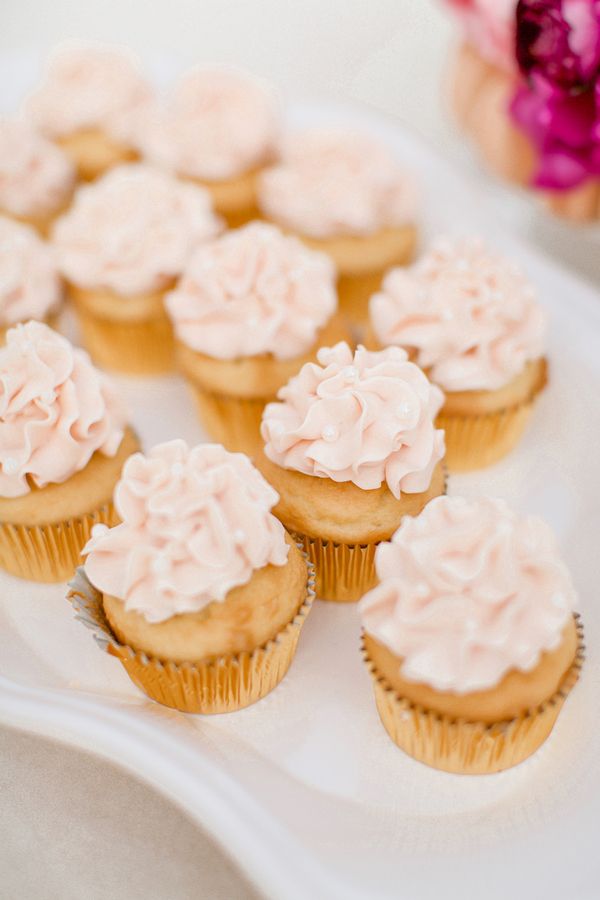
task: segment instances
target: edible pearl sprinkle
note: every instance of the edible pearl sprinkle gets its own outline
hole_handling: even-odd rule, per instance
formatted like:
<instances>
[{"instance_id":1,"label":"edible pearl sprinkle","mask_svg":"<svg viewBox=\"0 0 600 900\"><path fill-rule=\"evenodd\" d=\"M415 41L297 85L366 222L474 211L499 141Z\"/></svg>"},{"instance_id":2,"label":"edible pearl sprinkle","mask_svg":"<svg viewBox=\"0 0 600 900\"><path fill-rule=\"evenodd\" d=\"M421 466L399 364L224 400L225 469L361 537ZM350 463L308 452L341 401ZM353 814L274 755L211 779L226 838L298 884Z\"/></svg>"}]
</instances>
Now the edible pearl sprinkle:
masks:
<instances>
[{"instance_id":1,"label":"edible pearl sprinkle","mask_svg":"<svg viewBox=\"0 0 600 900\"><path fill-rule=\"evenodd\" d=\"M19 464L17 460L13 458L8 458L4 460L2 467L5 474L9 475L16 474L19 468Z\"/></svg>"},{"instance_id":2,"label":"edible pearl sprinkle","mask_svg":"<svg viewBox=\"0 0 600 900\"><path fill-rule=\"evenodd\" d=\"M246 536L245 532L241 529L236 529L233 534L233 538L235 543L239 545L243 544L246 540Z\"/></svg>"},{"instance_id":3,"label":"edible pearl sprinkle","mask_svg":"<svg viewBox=\"0 0 600 900\"><path fill-rule=\"evenodd\" d=\"M333 425L329 424L324 427L322 431L322 438L326 441L334 441L338 436L338 432L337 428Z\"/></svg>"},{"instance_id":4,"label":"edible pearl sprinkle","mask_svg":"<svg viewBox=\"0 0 600 900\"><path fill-rule=\"evenodd\" d=\"M411 406L408 402L404 402L400 404L398 409L398 413L400 417L405 418L411 414L412 410Z\"/></svg>"},{"instance_id":5,"label":"edible pearl sprinkle","mask_svg":"<svg viewBox=\"0 0 600 900\"><path fill-rule=\"evenodd\" d=\"M346 381L350 382L355 380L358 374L357 368L353 365L345 366L342 371L342 375Z\"/></svg>"}]
</instances>

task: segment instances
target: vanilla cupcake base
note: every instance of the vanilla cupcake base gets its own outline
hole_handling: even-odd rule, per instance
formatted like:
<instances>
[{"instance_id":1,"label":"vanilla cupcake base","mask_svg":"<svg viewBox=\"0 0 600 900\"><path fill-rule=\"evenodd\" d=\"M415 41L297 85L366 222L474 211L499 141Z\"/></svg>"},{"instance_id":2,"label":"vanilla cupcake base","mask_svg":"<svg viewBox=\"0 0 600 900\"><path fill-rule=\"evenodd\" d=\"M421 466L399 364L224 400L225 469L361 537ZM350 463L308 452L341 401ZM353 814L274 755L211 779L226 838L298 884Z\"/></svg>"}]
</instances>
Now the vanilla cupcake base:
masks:
<instances>
[{"instance_id":1,"label":"vanilla cupcake base","mask_svg":"<svg viewBox=\"0 0 600 900\"><path fill-rule=\"evenodd\" d=\"M229 229L240 227L249 222L260 218L257 202L257 182L261 170L254 169L227 180L217 181L205 181L195 178L187 178L191 182L205 189L210 193L213 207L216 213L223 217Z\"/></svg>"},{"instance_id":2,"label":"vanilla cupcake base","mask_svg":"<svg viewBox=\"0 0 600 900\"><path fill-rule=\"evenodd\" d=\"M8 523L0 523L0 568L12 575L32 581L48 583L64 581L70 578L81 561L81 550L90 538L92 529L96 524L117 525L118 519L112 503L108 503L88 514L59 522L33 526Z\"/></svg>"},{"instance_id":3,"label":"vanilla cupcake base","mask_svg":"<svg viewBox=\"0 0 600 900\"><path fill-rule=\"evenodd\" d=\"M117 640L110 627L103 609L101 593L91 585L82 568L78 569L68 595L80 621L93 631L94 637L100 648L119 660L136 686L154 700L166 706L190 713L215 714L239 710L263 698L278 685L287 672L293 659L301 630L314 601L314 571L309 562L306 595L295 615L276 636L251 652L243 652L229 656L225 655L206 663L175 663L150 657Z\"/></svg>"},{"instance_id":4,"label":"vanilla cupcake base","mask_svg":"<svg viewBox=\"0 0 600 900\"><path fill-rule=\"evenodd\" d=\"M190 383L199 418L205 430L215 441L222 444L231 452L243 452L252 457L261 449L260 425L264 408L274 397L260 398L245 398L207 392L198 385Z\"/></svg>"},{"instance_id":5,"label":"vanilla cupcake base","mask_svg":"<svg viewBox=\"0 0 600 900\"><path fill-rule=\"evenodd\" d=\"M82 130L57 138L56 142L71 160L76 168L80 179L87 181L92 181L117 165L137 160L140 156L135 150L122 144L100 129L96 128Z\"/></svg>"},{"instance_id":6,"label":"vanilla cupcake base","mask_svg":"<svg viewBox=\"0 0 600 900\"><path fill-rule=\"evenodd\" d=\"M492 774L519 764L533 754L549 736L567 696L579 678L584 658L583 628L580 617L576 614L574 618L577 631L577 650L574 660L564 676L557 691L543 704L511 720L492 724L455 719L416 705L406 698L400 696L377 671L362 642L363 657L372 678L376 705L382 723L391 738L398 747L415 759L437 769L455 774Z\"/></svg>"},{"instance_id":7,"label":"vanilla cupcake base","mask_svg":"<svg viewBox=\"0 0 600 900\"><path fill-rule=\"evenodd\" d=\"M172 371L174 367L174 341L172 327L163 305L164 291L129 297L120 297L108 291L88 290L68 285L68 295L75 309L84 344L94 361L106 369L124 374L145 375L161 374Z\"/></svg>"},{"instance_id":8,"label":"vanilla cupcake base","mask_svg":"<svg viewBox=\"0 0 600 900\"><path fill-rule=\"evenodd\" d=\"M139 449L137 437L131 430L127 430L115 457L105 457L99 453L94 454L88 465L62 484L51 484L21 497L0 499L0 567L10 574L28 580L51 583L68 580L81 562L81 551L89 539L93 526L100 523L112 526L119 522L111 498L123 464L130 455Z\"/></svg>"},{"instance_id":9,"label":"vanilla cupcake base","mask_svg":"<svg viewBox=\"0 0 600 900\"><path fill-rule=\"evenodd\" d=\"M532 413L536 398L546 385L548 380L546 360L542 359L528 364L522 375L500 392L466 392L446 395L446 402L436 420L436 425L445 430L446 452L445 460L451 472L471 471L489 466L499 461L514 449L521 439ZM511 403L520 393L523 398Z\"/></svg>"},{"instance_id":10,"label":"vanilla cupcake base","mask_svg":"<svg viewBox=\"0 0 600 900\"><path fill-rule=\"evenodd\" d=\"M310 536L292 528L285 513L281 514L280 508L276 507L274 511L306 552L316 571L316 594L319 599L334 602L356 602L377 583L374 562L376 549L382 539L353 543ZM405 515L417 515L430 499L447 493L447 475L445 466L441 465L435 471L429 490L421 494L402 495L409 498ZM273 477L274 465L263 456L257 459L257 464L267 479L278 489L281 485ZM390 537L400 523L402 516L397 520L386 538Z\"/></svg>"}]
</instances>

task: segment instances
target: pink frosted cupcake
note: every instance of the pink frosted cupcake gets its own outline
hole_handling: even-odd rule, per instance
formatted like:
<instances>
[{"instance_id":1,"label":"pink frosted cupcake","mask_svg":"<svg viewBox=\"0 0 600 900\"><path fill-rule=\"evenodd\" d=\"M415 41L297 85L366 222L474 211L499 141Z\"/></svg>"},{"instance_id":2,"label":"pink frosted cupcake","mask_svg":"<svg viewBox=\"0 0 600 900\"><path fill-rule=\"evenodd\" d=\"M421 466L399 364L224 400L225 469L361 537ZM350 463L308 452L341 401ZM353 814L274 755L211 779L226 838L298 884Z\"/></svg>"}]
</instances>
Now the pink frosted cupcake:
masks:
<instances>
[{"instance_id":1,"label":"pink frosted cupcake","mask_svg":"<svg viewBox=\"0 0 600 900\"><path fill-rule=\"evenodd\" d=\"M391 266L410 262L415 244L415 189L412 181L383 144L366 134L332 129L311 129L288 137L284 146L281 162L266 171L260 180L259 203L262 214L286 230L297 235L312 248L328 253L335 262L339 275L338 288L341 308L358 325L365 324L369 296L379 288L383 272Z\"/></svg>"},{"instance_id":2,"label":"pink frosted cupcake","mask_svg":"<svg viewBox=\"0 0 600 900\"><path fill-rule=\"evenodd\" d=\"M80 188L68 213L57 221L52 236L59 267L67 282L69 294L75 306L87 348L101 365L122 372L142 374L169 371L173 364L173 340L171 327L164 308L163 298L183 270L195 248L221 230L221 222L213 213L208 193L195 185L181 183L173 176L142 163L116 167L95 183Z\"/></svg>"},{"instance_id":3,"label":"pink frosted cupcake","mask_svg":"<svg viewBox=\"0 0 600 900\"><path fill-rule=\"evenodd\" d=\"M166 306L174 325L179 363L195 394L201 419L210 434L231 449L254 453L260 445L260 421L265 404L274 399L278 390L308 361L315 358L320 345L347 337L346 328L338 316L334 267L326 256L309 250L296 239L285 236L275 227L262 223L252 223L206 244L198 250L190 262L176 290L166 297Z\"/></svg>"},{"instance_id":4,"label":"pink frosted cupcake","mask_svg":"<svg viewBox=\"0 0 600 900\"><path fill-rule=\"evenodd\" d=\"M439 421L446 433L447 461L451 470L471 470L494 463L508 453L519 441L532 411L534 400L546 383L545 337L547 316L537 302L534 287L514 264L491 251L479 238L441 239L411 268L393 270L385 278L382 291L373 296L370 306L372 330L376 346L398 345L408 350L414 360L446 394Z\"/></svg>"},{"instance_id":5,"label":"pink frosted cupcake","mask_svg":"<svg viewBox=\"0 0 600 900\"><path fill-rule=\"evenodd\" d=\"M52 322L59 310L63 297L62 283L55 266L53 255L48 245L40 239L32 229L13 220L0 216L0 342L2 342L8 328L31 319Z\"/></svg>"},{"instance_id":6,"label":"pink frosted cupcake","mask_svg":"<svg viewBox=\"0 0 600 900\"><path fill-rule=\"evenodd\" d=\"M70 596L101 635L104 646L121 661L134 683L156 701L188 712L217 713L233 711L259 700L279 683L291 663L302 626L313 599L312 580L305 558L270 511L278 496L243 454L230 454L220 445L206 444L190 448L180 439L157 445L145 455L136 453L127 461L114 495L121 522L114 528L97 527L86 549L85 575L80 571Z\"/></svg>"},{"instance_id":7,"label":"pink frosted cupcake","mask_svg":"<svg viewBox=\"0 0 600 900\"><path fill-rule=\"evenodd\" d=\"M71 161L58 147L34 131L29 124L15 120L0 120L0 213L33 226L42 234L47 234L52 222L68 205L74 187L76 174Z\"/></svg>"},{"instance_id":8,"label":"pink frosted cupcake","mask_svg":"<svg viewBox=\"0 0 600 900\"><path fill-rule=\"evenodd\" d=\"M37 581L61 581L72 574L94 523L113 523L112 493L125 459L139 447L135 435L126 425L126 417L115 390L93 366L85 352L74 349L67 340L42 323L32 321L8 330L6 344L0 351L0 566L11 574Z\"/></svg>"},{"instance_id":9,"label":"pink frosted cupcake","mask_svg":"<svg viewBox=\"0 0 600 900\"><path fill-rule=\"evenodd\" d=\"M354 353L345 342L330 348L323 348L317 353L318 364L308 363L278 394L280 402L270 403L263 413L262 430L265 448L257 464L281 496L275 511L285 525L305 546L317 570L317 595L326 600L355 601L374 583L373 559L377 544L391 536L405 515L416 515L430 499L445 491L444 434L435 427L435 419L443 400L442 394L399 347L373 353L359 346Z\"/></svg>"},{"instance_id":10,"label":"pink frosted cupcake","mask_svg":"<svg viewBox=\"0 0 600 900\"><path fill-rule=\"evenodd\" d=\"M117 164L133 160L138 156L133 144L139 116L151 100L154 93L141 73L136 59L124 49L91 44L65 44L56 47L50 57L43 81L27 99L25 110L40 131L58 144L73 161L81 178L90 181Z\"/></svg>"},{"instance_id":11,"label":"pink frosted cupcake","mask_svg":"<svg viewBox=\"0 0 600 900\"><path fill-rule=\"evenodd\" d=\"M457 496L434 499L416 519L406 518L390 540L377 548L375 564L379 583L360 603L366 660L373 677L376 702L383 723L391 738L411 756L436 768L458 773L481 774L496 772L519 763L539 748L550 732L567 695L577 679L583 656L582 627L574 612L575 590L551 529L538 517L516 515L503 501L484 498L469 501Z\"/></svg>"},{"instance_id":12,"label":"pink frosted cupcake","mask_svg":"<svg viewBox=\"0 0 600 900\"><path fill-rule=\"evenodd\" d=\"M196 67L184 75L161 108L155 108L140 131L139 142L143 154L151 161L167 167L182 177L195 181L210 192L215 209L225 217L231 228L256 218L256 183L258 172L274 159L279 135L279 105L275 93L267 83L240 70L218 67Z\"/></svg>"}]
</instances>

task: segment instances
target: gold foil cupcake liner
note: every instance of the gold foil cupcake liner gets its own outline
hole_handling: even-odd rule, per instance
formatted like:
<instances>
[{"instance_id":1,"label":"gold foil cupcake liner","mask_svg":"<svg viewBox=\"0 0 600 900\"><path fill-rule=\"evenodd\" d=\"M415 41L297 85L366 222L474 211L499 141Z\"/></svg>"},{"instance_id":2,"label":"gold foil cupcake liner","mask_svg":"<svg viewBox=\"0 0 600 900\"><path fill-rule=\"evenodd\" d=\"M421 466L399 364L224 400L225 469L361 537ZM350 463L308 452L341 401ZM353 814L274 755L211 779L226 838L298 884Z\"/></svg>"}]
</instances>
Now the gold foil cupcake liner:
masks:
<instances>
[{"instance_id":1,"label":"gold foil cupcake liner","mask_svg":"<svg viewBox=\"0 0 600 900\"><path fill-rule=\"evenodd\" d=\"M575 658L555 694L545 703L512 720L491 724L454 719L416 705L406 698L400 696L376 670L362 642L362 655L373 679L375 701L382 724L395 744L413 758L434 768L456 774L492 774L519 764L535 752L548 737L567 697L579 678L584 659L583 626L579 614L574 614L579 642Z\"/></svg>"},{"instance_id":2,"label":"gold foil cupcake liner","mask_svg":"<svg viewBox=\"0 0 600 900\"><path fill-rule=\"evenodd\" d=\"M172 327L166 315L146 320L134 321L121 321L103 318L94 315L75 302L75 307L84 345L96 363L105 368L119 373L138 375L156 375L172 371L174 367L175 349Z\"/></svg>"},{"instance_id":3,"label":"gold foil cupcake liner","mask_svg":"<svg viewBox=\"0 0 600 900\"><path fill-rule=\"evenodd\" d=\"M302 547L315 567L316 573L316 594L319 599L334 602L356 602L377 583L374 561L377 547L381 541L352 544L311 537L298 532L292 532L294 538ZM444 481L443 494L447 494L448 470L444 464Z\"/></svg>"},{"instance_id":4,"label":"gold foil cupcake liner","mask_svg":"<svg viewBox=\"0 0 600 900\"><path fill-rule=\"evenodd\" d=\"M99 647L119 660L136 686L152 699L166 706L190 713L214 714L239 710L263 698L278 685L287 672L293 659L301 630L314 600L314 569L308 560L307 594L292 620L273 638L253 651L220 657L214 661L203 663L178 663L158 660L119 642L113 633L104 613L101 593L91 585L82 568L77 569L75 579L71 582L68 597L76 612L76 618L91 630Z\"/></svg>"},{"instance_id":5,"label":"gold foil cupcake liner","mask_svg":"<svg viewBox=\"0 0 600 900\"><path fill-rule=\"evenodd\" d=\"M377 582L374 565L375 551L379 542L364 544L347 544L315 538L293 532L293 537L302 547L315 567L316 573L315 591L319 599L337 602L356 602Z\"/></svg>"},{"instance_id":6,"label":"gold foil cupcake liner","mask_svg":"<svg viewBox=\"0 0 600 900\"><path fill-rule=\"evenodd\" d=\"M59 522L35 526L31 526L8 523L0 523L0 567L12 575L37 582L60 582L71 578L76 568L81 562L81 551L90 537L93 526L100 523L110 526L117 524L117 518L112 503L107 503L91 513Z\"/></svg>"},{"instance_id":7,"label":"gold foil cupcake liner","mask_svg":"<svg viewBox=\"0 0 600 900\"><path fill-rule=\"evenodd\" d=\"M253 457L262 446L260 431L261 420L265 405L274 398L240 398L204 391L199 385L192 383L191 385L199 417L204 428L214 440L224 445L226 449L235 452L243 452Z\"/></svg>"},{"instance_id":8,"label":"gold foil cupcake liner","mask_svg":"<svg viewBox=\"0 0 600 900\"><path fill-rule=\"evenodd\" d=\"M519 442L530 418L536 398L547 383L546 369L526 401L490 413L470 415L446 413L443 409L436 419L436 426L445 430L446 453L445 460L450 470L457 472L471 471L489 466L497 462L511 452Z\"/></svg>"}]
</instances>

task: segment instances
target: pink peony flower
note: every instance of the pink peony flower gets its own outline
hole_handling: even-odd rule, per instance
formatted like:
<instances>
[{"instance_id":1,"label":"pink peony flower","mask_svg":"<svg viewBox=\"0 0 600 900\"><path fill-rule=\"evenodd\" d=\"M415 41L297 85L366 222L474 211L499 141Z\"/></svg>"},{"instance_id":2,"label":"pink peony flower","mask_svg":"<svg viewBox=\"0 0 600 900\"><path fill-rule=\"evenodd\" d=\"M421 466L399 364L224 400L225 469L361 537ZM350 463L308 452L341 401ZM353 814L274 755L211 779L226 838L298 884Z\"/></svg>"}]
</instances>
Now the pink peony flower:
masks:
<instances>
[{"instance_id":1,"label":"pink peony flower","mask_svg":"<svg viewBox=\"0 0 600 900\"><path fill-rule=\"evenodd\" d=\"M526 79L517 89L511 107L512 116L528 136L538 151L539 163L534 178L535 186L553 189L569 189L581 183L587 178L600 175L600 0L519 0L517 11L517 57L521 71Z\"/></svg>"}]
</instances>

